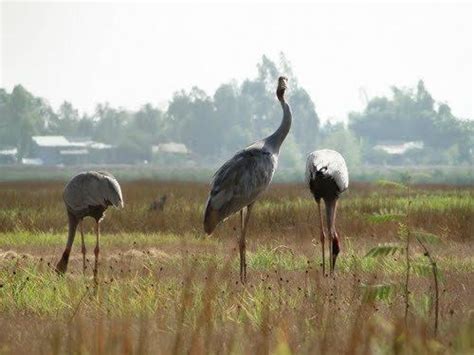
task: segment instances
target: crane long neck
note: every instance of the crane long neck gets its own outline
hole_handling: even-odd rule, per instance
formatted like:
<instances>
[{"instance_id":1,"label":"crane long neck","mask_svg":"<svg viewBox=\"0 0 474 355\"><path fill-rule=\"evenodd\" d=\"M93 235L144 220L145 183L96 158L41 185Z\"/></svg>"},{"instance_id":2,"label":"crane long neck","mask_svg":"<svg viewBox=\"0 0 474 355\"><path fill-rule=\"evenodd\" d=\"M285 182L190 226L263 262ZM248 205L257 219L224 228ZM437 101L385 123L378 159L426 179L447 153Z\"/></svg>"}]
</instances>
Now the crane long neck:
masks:
<instances>
[{"instance_id":1,"label":"crane long neck","mask_svg":"<svg viewBox=\"0 0 474 355\"><path fill-rule=\"evenodd\" d=\"M283 117L280 125L276 131L266 139L266 142L273 152L278 154L280 149L281 145L285 139L288 134L291 127L292 120L292 116L291 109L287 102L286 102L284 98L281 101L280 100L283 112Z\"/></svg>"}]
</instances>

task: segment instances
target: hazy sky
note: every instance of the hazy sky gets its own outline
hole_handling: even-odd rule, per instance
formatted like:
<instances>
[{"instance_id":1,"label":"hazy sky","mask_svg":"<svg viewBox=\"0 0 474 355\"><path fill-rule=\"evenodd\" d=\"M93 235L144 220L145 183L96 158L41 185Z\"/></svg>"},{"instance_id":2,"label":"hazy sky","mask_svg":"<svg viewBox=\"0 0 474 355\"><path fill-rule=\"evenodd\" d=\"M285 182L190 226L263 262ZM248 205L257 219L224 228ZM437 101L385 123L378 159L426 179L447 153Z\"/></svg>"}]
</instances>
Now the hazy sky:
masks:
<instances>
[{"instance_id":1,"label":"hazy sky","mask_svg":"<svg viewBox=\"0 0 474 355\"><path fill-rule=\"evenodd\" d=\"M147 102L163 105L176 90L197 85L212 95L218 85L235 78L239 81L256 75L256 64L264 53L277 61L279 52L283 51L291 62L301 85L308 90L322 119L345 119L349 111L362 109L361 88L365 89L369 97L388 93L390 85L415 86L419 79L425 80L425 85L437 100L447 102L455 114L465 118L472 118L472 40L472 5L468 3L454 4L378 4L361 2L346 4L285 4L273 5L266 3L217 4L101 3L35 3L1 2L1 56L0 86L10 91L19 82L36 95L46 98L55 108L64 100L70 101L81 110L92 112L97 103L108 101L113 105L134 109Z\"/></svg>"}]
</instances>

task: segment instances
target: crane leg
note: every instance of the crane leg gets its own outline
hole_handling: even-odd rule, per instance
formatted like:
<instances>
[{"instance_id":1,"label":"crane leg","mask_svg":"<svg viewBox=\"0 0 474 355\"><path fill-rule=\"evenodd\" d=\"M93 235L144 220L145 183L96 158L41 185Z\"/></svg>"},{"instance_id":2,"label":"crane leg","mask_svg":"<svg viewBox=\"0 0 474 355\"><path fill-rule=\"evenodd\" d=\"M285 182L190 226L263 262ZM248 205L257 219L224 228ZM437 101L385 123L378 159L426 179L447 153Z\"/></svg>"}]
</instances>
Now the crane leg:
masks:
<instances>
[{"instance_id":1,"label":"crane leg","mask_svg":"<svg viewBox=\"0 0 474 355\"><path fill-rule=\"evenodd\" d=\"M68 238L67 242L66 247L59 262L57 264L55 269L58 274L64 274L67 270L68 263L69 257L72 247L75 236L76 231L78 222L78 220L75 216L68 212L68 220L69 224L68 233Z\"/></svg>"},{"instance_id":2,"label":"crane leg","mask_svg":"<svg viewBox=\"0 0 474 355\"><path fill-rule=\"evenodd\" d=\"M96 221L96 245L94 249L95 260L94 269L94 280L97 285L98 264L99 250L99 246L100 226L100 222L98 221Z\"/></svg>"},{"instance_id":3,"label":"crane leg","mask_svg":"<svg viewBox=\"0 0 474 355\"><path fill-rule=\"evenodd\" d=\"M245 261L244 259L245 247L245 239L243 239L243 233L245 226L244 217L245 219L244 213L244 209L241 209L240 214L240 235L239 244L240 264L240 278L241 282L245 282L243 280L243 265Z\"/></svg>"},{"instance_id":4,"label":"crane leg","mask_svg":"<svg viewBox=\"0 0 474 355\"><path fill-rule=\"evenodd\" d=\"M86 250L84 237L83 228L83 220L82 220L78 223L80 223L80 229L82 246L81 250L83 258L83 274L85 274L86 266Z\"/></svg>"},{"instance_id":5,"label":"crane leg","mask_svg":"<svg viewBox=\"0 0 474 355\"><path fill-rule=\"evenodd\" d=\"M241 236L239 241L240 263L240 276L241 282L245 284L247 275L246 270L247 265L246 262L246 234L249 220L251 211L253 204L246 206L245 217L242 208L241 213Z\"/></svg>"},{"instance_id":6,"label":"crane leg","mask_svg":"<svg viewBox=\"0 0 474 355\"><path fill-rule=\"evenodd\" d=\"M319 199L317 202L318 206L320 223L320 238L322 250L322 268L323 276L325 276L325 239L326 237L324 231L323 217L322 214L321 203Z\"/></svg>"},{"instance_id":7,"label":"crane leg","mask_svg":"<svg viewBox=\"0 0 474 355\"><path fill-rule=\"evenodd\" d=\"M326 202L327 217L328 227L330 235L329 247L330 249L330 273L332 274L334 271L337 257L340 251L338 235L336 231L335 224L337 204L337 199L333 199L324 202Z\"/></svg>"},{"instance_id":8,"label":"crane leg","mask_svg":"<svg viewBox=\"0 0 474 355\"><path fill-rule=\"evenodd\" d=\"M329 232L329 275L332 275L332 265L333 261L332 248L332 234L333 233Z\"/></svg>"},{"instance_id":9,"label":"crane leg","mask_svg":"<svg viewBox=\"0 0 474 355\"><path fill-rule=\"evenodd\" d=\"M334 236L332 240L333 258L333 263L332 268L334 273L335 268L336 260L336 259L340 251L339 235L338 234L336 230L334 230Z\"/></svg>"}]
</instances>

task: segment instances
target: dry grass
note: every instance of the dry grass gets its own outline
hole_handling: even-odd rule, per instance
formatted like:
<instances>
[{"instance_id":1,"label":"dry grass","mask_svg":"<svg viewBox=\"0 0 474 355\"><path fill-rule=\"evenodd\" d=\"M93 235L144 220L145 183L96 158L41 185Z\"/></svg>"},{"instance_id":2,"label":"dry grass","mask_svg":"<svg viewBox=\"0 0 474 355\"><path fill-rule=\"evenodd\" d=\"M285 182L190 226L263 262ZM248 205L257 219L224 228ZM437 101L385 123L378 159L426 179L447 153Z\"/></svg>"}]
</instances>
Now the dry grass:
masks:
<instances>
[{"instance_id":1,"label":"dry grass","mask_svg":"<svg viewBox=\"0 0 474 355\"><path fill-rule=\"evenodd\" d=\"M162 232L180 234L192 233L197 235L202 234L202 220L203 208L208 192L208 185L195 183L165 183L145 181L122 183L126 207L124 211L110 210L103 224L106 233L145 233ZM63 183L55 182L45 182L29 183L0 183L0 232L23 230L39 232L65 232L65 211L62 200ZM258 236L258 240L281 238L292 240L296 237L300 240L312 237L310 231L318 220L314 218L316 208L305 186L293 184L280 184L272 186L263 199L257 204L252 217L252 233ZM420 186L414 190L411 223L415 227L422 227L433 233L448 234L450 239L462 240L470 238L474 225L471 215L474 208L474 188L454 188L442 186ZM376 239L392 239L397 226L368 226L362 215L377 212L382 209L404 209L408 200L408 191L363 184L354 184L345 196L338 213L338 224L341 232L350 232L350 238L364 238L376 235ZM164 213L149 212L148 208L153 199L164 194L170 195ZM223 225L217 232L218 237L233 234L233 228L239 223L235 220Z\"/></svg>"},{"instance_id":2,"label":"dry grass","mask_svg":"<svg viewBox=\"0 0 474 355\"><path fill-rule=\"evenodd\" d=\"M61 197L63 182L1 183L0 191L0 353L40 352L45 353L297 353L466 353L474 351L474 285L471 279L474 272L473 197L474 189L445 186L418 186L409 191L395 187L355 184L342 200L338 216L338 227L343 240L336 278L322 277L320 269L320 248L315 215L316 207L303 185L275 184L255 207L248 236L249 282L245 287L239 283L236 243L238 219L232 218L219 228L213 237L205 237L202 231L202 210L209 188L204 184L139 181L122 184L126 206L124 210L110 210L103 224L100 282L97 289L90 278L91 274L82 275L80 254L77 240L68 276L59 279L50 268L57 260L65 243L66 219ZM401 291L382 301L364 301L364 286L389 282L396 283L403 278L404 264L396 256L380 260L363 258L367 250L378 243L397 240L398 224L394 222L370 224L365 216L384 210L404 210L410 198L413 202L408 225L439 235L443 241L432 249L442 272L440 326L438 338L433 336L429 277L412 277L409 328L403 323L403 298ZM149 203L156 197L164 194L170 196L163 212L148 212ZM92 251L93 236L87 235L88 250ZM416 250L413 258L422 258L421 251Z\"/></svg>"}]
</instances>

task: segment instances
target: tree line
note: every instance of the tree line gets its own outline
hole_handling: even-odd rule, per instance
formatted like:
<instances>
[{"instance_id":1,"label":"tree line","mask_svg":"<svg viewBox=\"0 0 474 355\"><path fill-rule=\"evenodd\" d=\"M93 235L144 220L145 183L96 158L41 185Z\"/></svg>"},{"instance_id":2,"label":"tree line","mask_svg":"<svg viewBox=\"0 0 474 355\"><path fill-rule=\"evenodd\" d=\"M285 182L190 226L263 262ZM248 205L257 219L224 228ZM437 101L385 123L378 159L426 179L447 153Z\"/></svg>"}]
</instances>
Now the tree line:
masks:
<instances>
[{"instance_id":1,"label":"tree line","mask_svg":"<svg viewBox=\"0 0 474 355\"><path fill-rule=\"evenodd\" d=\"M204 165L214 165L254 141L272 133L280 123L281 109L275 98L275 83L281 72L290 78L291 88L288 98L292 108L294 117L292 128L282 150L281 165L287 168L300 168L307 153L318 148L330 148L339 150L346 158L350 167L364 163L381 164L473 164L474 128L473 122L455 117L446 103L436 103L421 80L415 88L404 89L393 87L391 97L373 97L362 112L350 112L347 124L329 124L321 125L315 104L306 90L300 86L287 59L282 53L277 63L264 55L257 65L257 77L239 82L234 81L220 85L212 96L196 86L188 91L182 90L174 94L165 111L149 103L135 111L112 107L108 103L98 104L92 114L81 113L69 102L65 102L55 111L46 100L35 96L22 86L17 84L10 93L0 88L0 147L18 147L20 157L28 157L31 149L31 135L57 135L89 137L94 140L114 145L131 155L138 162L152 159L151 146L160 143L173 142L184 143L193 154L193 159ZM384 141L423 141L424 148L395 159L388 154L373 149L374 145Z\"/></svg>"}]
</instances>

